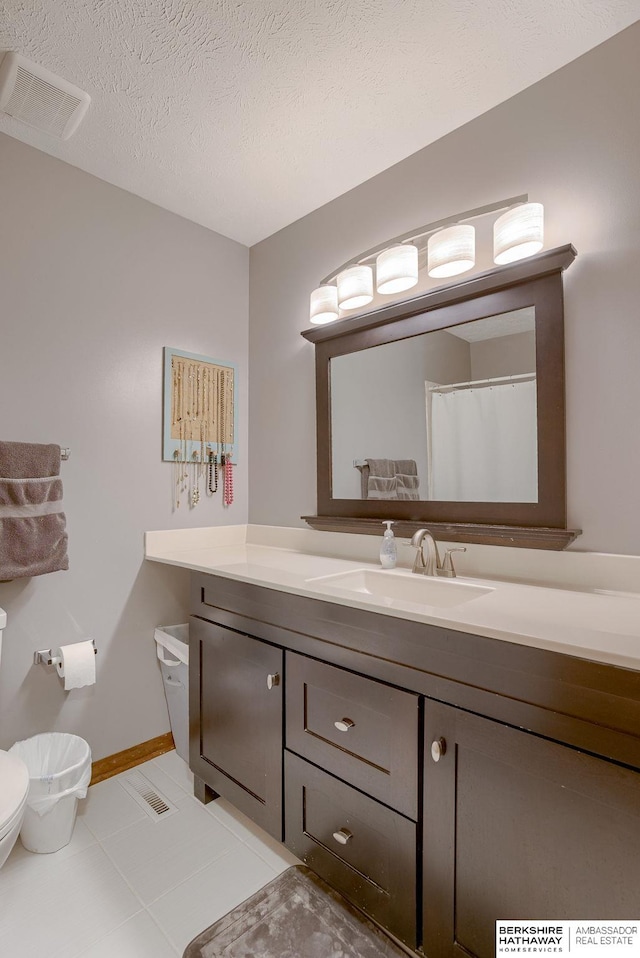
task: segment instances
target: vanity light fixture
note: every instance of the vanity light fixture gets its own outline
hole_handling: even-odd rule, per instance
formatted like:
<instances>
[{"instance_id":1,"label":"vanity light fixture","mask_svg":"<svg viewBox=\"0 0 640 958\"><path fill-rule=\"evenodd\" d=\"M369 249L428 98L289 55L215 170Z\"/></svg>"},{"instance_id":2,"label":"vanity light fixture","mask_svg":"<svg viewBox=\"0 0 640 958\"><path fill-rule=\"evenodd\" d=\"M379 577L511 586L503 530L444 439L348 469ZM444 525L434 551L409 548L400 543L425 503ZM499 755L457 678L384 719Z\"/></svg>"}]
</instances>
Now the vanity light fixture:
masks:
<instances>
[{"instance_id":1,"label":"vanity light fixture","mask_svg":"<svg viewBox=\"0 0 640 958\"><path fill-rule=\"evenodd\" d=\"M475 264L475 230L473 226L466 224L458 224L444 229L431 235L428 240L428 276L435 278L444 278L454 276L473 268Z\"/></svg>"},{"instance_id":2,"label":"vanity light fixture","mask_svg":"<svg viewBox=\"0 0 640 958\"><path fill-rule=\"evenodd\" d=\"M377 291L382 294L391 294L404 291L416 285L418 281L418 248L412 244L399 244L382 251L376 258L376 269Z\"/></svg>"},{"instance_id":3,"label":"vanity light fixture","mask_svg":"<svg viewBox=\"0 0 640 958\"><path fill-rule=\"evenodd\" d=\"M338 303L341 309L350 310L368 305L373 300L373 271L371 267L366 265L355 265L339 273L337 277L337 293Z\"/></svg>"},{"instance_id":4,"label":"vanity light fixture","mask_svg":"<svg viewBox=\"0 0 640 958\"><path fill-rule=\"evenodd\" d=\"M494 262L500 266L535 254L543 248L543 206L539 203L527 203L509 210L497 219L494 224Z\"/></svg>"},{"instance_id":5,"label":"vanity light fixture","mask_svg":"<svg viewBox=\"0 0 640 958\"><path fill-rule=\"evenodd\" d=\"M330 323L341 318L340 312L366 307L373 299L373 263L376 267L376 289L379 294L390 295L410 289L418 283L418 263L420 254L426 247L428 276L435 278L448 278L469 270L475 265L475 229L468 221L506 210L494 223L494 261L498 266L539 253L543 245L543 206L539 203L530 203L528 195L524 194L441 219L391 239L352 258L322 280L318 288L310 294L310 321L314 324Z\"/></svg>"},{"instance_id":6,"label":"vanity light fixture","mask_svg":"<svg viewBox=\"0 0 640 958\"><path fill-rule=\"evenodd\" d=\"M310 298L310 322L315 325L323 325L334 321L339 318L338 298L338 292L336 286L328 285L323 285L312 291Z\"/></svg>"}]
</instances>

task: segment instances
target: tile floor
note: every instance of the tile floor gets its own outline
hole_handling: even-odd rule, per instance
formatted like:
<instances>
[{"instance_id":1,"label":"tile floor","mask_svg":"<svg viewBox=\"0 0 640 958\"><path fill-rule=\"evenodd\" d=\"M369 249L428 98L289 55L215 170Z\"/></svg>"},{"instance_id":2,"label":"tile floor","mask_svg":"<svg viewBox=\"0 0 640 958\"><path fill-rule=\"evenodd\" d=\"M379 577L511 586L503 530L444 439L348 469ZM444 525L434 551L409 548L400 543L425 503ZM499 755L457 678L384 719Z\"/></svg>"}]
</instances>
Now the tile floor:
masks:
<instances>
[{"instance_id":1,"label":"tile floor","mask_svg":"<svg viewBox=\"0 0 640 958\"><path fill-rule=\"evenodd\" d=\"M192 795L193 779L185 763L172 751L137 768L178 811L153 821L121 784L126 772L90 788L87 798L81 802L71 843L53 855L30 854L18 842L0 873L0 955L9 958L174 958L180 955L193 937L298 860L222 799L203 807Z\"/></svg>"}]
</instances>

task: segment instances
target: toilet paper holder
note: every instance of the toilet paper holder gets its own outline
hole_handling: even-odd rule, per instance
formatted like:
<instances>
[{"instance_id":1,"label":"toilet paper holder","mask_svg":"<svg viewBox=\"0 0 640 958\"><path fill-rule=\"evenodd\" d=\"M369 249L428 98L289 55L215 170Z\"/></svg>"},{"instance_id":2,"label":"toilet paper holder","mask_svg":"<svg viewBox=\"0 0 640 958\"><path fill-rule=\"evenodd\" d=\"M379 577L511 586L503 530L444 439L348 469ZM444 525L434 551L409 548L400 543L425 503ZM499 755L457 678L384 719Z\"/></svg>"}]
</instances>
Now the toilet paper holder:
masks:
<instances>
[{"instance_id":1,"label":"toilet paper holder","mask_svg":"<svg viewBox=\"0 0 640 958\"><path fill-rule=\"evenodd\" d=\"M41 650L34 652L34 664L57 665L59 657L54 655L51 649L47 650ZM90 639L93 646L94 654L97 654L97 649L95 646L95 639Z\"/></svg>"}]
</instances>

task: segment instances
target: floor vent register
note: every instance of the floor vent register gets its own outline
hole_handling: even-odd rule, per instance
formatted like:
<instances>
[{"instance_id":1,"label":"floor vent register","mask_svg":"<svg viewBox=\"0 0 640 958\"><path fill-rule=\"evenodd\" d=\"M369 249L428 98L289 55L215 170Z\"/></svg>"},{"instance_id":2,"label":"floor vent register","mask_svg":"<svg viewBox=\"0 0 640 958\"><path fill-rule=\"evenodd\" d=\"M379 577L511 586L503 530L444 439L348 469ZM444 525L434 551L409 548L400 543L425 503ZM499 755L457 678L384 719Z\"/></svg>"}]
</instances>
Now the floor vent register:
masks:
<instances>
[{"instance_id":1,"label":"floor vent register","mask_svg":"<svg viewBox=\"0 0 640 958\"><path fill-rule=\"evenodd\" d=\"M153 821L164 819L177 812L178 808L163 795L142 773L135 771L128 774L119 780L120 784Z\"/></svg>"}]
</instances>

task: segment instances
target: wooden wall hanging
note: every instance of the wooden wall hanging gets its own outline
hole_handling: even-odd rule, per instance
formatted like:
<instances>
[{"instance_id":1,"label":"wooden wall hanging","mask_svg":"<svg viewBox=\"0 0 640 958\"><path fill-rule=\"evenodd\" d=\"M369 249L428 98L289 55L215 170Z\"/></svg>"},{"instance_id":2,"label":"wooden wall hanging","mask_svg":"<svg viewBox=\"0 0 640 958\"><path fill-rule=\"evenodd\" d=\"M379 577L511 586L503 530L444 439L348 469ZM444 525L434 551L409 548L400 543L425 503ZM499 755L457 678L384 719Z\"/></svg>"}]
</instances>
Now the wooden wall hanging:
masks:
<instances>
[{"instance_id":1,"label":"wooden wall hanging","mask_svg":"<svg viewBox=\"0 0 640 958\"><path fill-rule=\"evenodd\" d=\"M226 457L235 463L237 456L237 370L235 364L171 348L164 347L164 404L163 459L167 461L206 463L210 453Z\"/></svg>"}]
</instances>

